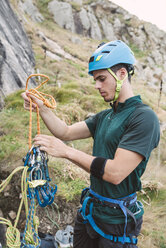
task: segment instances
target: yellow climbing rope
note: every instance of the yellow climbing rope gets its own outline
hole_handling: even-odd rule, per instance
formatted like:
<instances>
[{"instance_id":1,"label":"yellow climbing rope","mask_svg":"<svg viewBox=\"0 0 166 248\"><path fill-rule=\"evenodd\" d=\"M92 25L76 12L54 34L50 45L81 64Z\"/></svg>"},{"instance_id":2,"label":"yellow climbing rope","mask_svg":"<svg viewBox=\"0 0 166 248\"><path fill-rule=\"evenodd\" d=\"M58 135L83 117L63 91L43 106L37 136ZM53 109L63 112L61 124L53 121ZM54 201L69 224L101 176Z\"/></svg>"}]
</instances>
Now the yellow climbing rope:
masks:
<instances>
[{"instance_id":1,"label":"yellow climbing rope","mask_svg":"<svg viewBox=\"0 0 166 248\"><path fill-rule=\"evenodd\" d=\"M25 206L26 214L28 211L28 205L26 192L27 190L27 186L26 179L28 167L21 166L17 168L1 183L0 188L0 193L2 192L4 188L8 185L14 174L15 174L21 170L23 170L21 181L21 187L22 197L19 208L17 214L14 226L12 225L11 221L8 220L4 218L0 217L0 223L4 224L8 226L6 234L7 246L10 248L20 248L21 243L20 240L20 233L18 229L15 227L17 226L21 211L24 202Z\"/></svg>"},{"instance_id":2,"label":"yellow climbing rope","mask_svg":"<svg viewBox=\"0 0 166 248\"><path fill-rule=\"evenodd\" d=\"M21 180L21 188L22 198L19 207L14 225L14 227L11 222L11 221L4 218L0 217L0 223L4 224L8 226L6 234L7 246L7 247L12 248L20 248L21 244L20 237L20 233L18 229L17 230L17 226L22 208L24 203L26 218L27 218L29 214L28 201L27 197L27 193L28 183L31 188L34 188L45 183L45 180L35 180L28 182L27 179L29 166L20 166L13 171L0 185L0 194L10 182L13 176L20 171L23 170ZM54 98L50 95L40 92L38 90L42 85L48 82L49 78L48 76L41 74L32 74L27 78L26 85L26 90L27 90L34 96L43 101L44 104L48 107L54 109L56 106L56 102ZM27 228L25 238L26 243L34 245L33 247L38 247L39 243L37 239L34 242L34 232L31 227L31 223L27 223ZM36 88L28 90L28 86L29 79L38 76L46 78L46 80L36 87ZM30 105L30 109L29 130L29 149L31 149L32 145L32 102L33 102L29 96ZM34 212L33 223L35 230L35 232L38 233L39 220L37 216L36 217ZM37 133L40 134L39 108L38 107L36 103L37 115ZM47 99L45 97L51 99L51 102ZM34 211L35 207L32 211Z\"/></svg>"}]
</instances>

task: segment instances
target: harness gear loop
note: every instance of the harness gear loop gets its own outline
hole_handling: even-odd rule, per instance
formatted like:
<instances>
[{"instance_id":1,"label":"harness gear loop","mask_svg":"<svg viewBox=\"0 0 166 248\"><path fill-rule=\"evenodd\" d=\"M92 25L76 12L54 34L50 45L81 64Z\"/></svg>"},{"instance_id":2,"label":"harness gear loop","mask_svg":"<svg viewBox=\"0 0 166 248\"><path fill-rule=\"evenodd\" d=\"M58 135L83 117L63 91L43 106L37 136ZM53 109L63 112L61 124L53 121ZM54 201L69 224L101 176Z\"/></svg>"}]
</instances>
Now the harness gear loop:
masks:
<instances>
[{"instance_id":1,"label":"harness gear loop","mask_svg":"<svg viewBox=\"0 0 166 248\"><path fill-rule=\"evenodd\" d=\"M27 90L31 93L32 96L34 96L40 100L44 102L42 103L48 107L48 108L55 109L56 105L56 102L53 96L38 91L39 88L49 81L49 77L43 74L32 74L27 78L26 85L26 92ZM29 127L29 150L32 146L32 102L36 104L37 120L37 134L40 134L40 120L39 109L36 103L29 97L30 106L30 110ZM46 80L44 81L35 88L34 89L30 89L28 90L28 85L29 81L32 77L37 77L35 76L40 76L46 78ZM49 98L50 100L50 101L47 99L45 97Z\"/></svg>"}]
</instances>

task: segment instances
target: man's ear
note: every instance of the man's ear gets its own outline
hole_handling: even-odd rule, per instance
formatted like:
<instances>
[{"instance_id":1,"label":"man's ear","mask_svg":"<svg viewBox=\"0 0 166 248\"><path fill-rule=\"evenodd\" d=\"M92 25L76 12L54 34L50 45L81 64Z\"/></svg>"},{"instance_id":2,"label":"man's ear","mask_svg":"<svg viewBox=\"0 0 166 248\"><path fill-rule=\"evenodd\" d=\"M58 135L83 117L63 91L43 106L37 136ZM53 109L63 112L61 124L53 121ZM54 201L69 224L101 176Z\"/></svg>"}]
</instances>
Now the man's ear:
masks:
<instances>
[{"instance_id":1,"label":"man's ear","mask_svg":"<svg viewBox=\"0 0 166 248\"><path fill-rule=\"evenodd\" d=\"M121 68L117 71L117 77L121 80L123 80L127 74L127 72L126 68L123 67Z\"/></svg>"}]
</instances>

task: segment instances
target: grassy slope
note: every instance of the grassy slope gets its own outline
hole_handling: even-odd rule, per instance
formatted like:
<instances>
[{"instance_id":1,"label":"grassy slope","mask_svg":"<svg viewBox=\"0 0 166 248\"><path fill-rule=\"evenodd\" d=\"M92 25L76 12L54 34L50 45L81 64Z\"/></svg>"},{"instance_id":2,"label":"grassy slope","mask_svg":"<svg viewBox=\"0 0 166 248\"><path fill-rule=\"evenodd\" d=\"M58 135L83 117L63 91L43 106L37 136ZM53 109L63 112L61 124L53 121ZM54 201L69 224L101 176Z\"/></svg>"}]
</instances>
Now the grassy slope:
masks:
<instances>
[{"instance_id":1,"label":"grassy slope","mask_svg":"<svg viewBox=\"0 0 166 248\"><path fill-rule=\"evenodd\" d=\"M108 107L103 101L94 89L93 81L87 74L87 64L89 56L99 42L90 39L81 37L82 44L75 44L70 41L71 35L76 37L78 36L62 29L52 22L51 18L46 11L45 3L49 1L38 1L37 4L40 8L43 14L48 19L42 24L34 24L28 18L28 24L26 24L26 30L31 40L36 59L36 69L38 68L40 72L49 76L50 80L49 84L44 87L42 91L50 93L54 96L57 101L57 105L56 114L70 124L76 121L84 120L88 113L98 111ZM164 232L166 233L166 219L165 214L166 204L165 200L166 196L166 180L165 175L166 171L165 164L166 159L165 144L166 133L162 133L160 147L153 152L143 179L144 190L138 195L144 202L145 208L144 223L138 247L145 248L162 248L166 247L166 239ZM20 91L11 95L6 98L6 106L0 114L0 134L0 165L3 170L11 170L15 167L22 164L21 160L28 150L28 139L29 113L25 111L22 106L23 102L20 96ZM53 179L58 184L59 194L67 199L73 199L80 194L81 189L88 183L88 175L74 165L63 159L56 159L50 158L49 164L53 173ZM141 94L144 102L149 104L155 111L162 122L166 122L165 103L166 98L163 94L159 108L157 107L159 94L156 90L150 89L145 82L137 82L136 75L133 80L133 87L135 94ZM43 42L37 35L38 30L42 31L45 35L58 43L66 51L75 57L75 61L65 60L58 62L45 57L44 52L41 46ZM68 144L89 153L92 148L92 139L72 142ZM34 113L33 118L33 137L36 132L36 117ZM42 133L50 134L42 122L41 127ZM136 48L136 56L142 58L142 53ZM61 83L62 87L58 89L57 81ZM58 78L56 76L58 71Z\"/></svg>"}]
</instances>

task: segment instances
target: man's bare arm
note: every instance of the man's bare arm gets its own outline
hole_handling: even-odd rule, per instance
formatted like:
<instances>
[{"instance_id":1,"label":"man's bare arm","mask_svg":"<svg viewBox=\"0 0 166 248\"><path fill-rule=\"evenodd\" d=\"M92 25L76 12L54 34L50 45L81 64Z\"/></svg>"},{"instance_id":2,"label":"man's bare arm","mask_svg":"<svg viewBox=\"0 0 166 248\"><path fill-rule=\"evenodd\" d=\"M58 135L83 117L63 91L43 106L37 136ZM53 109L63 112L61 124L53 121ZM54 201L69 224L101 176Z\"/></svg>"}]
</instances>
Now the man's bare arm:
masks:
<instances>
[{"instance_id":1,"label":"man's bare arm","mask_svg":"<svg viewBox=\"0 0 166 248\"><path fill-rule=\"evenodd\" d=\"M70 126L69 126L63 121L58 118L53 111L45 106L42 101L33 96L29 93L28 92L24 92L22 95L22 96L24 100L24 108L27 110L29 110L29 101L28 97L31 97L34 102L32 106L34 112L36 109L36 103L38 106L40 115L44 122L47 127L54 136L62 140L67 141L87 138L91 136L90 132L85 122L84 121L76 123Z\"/></svg>"}]
</instances>

